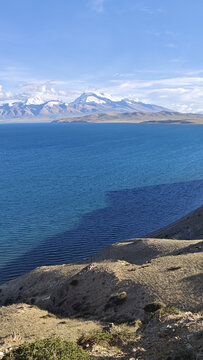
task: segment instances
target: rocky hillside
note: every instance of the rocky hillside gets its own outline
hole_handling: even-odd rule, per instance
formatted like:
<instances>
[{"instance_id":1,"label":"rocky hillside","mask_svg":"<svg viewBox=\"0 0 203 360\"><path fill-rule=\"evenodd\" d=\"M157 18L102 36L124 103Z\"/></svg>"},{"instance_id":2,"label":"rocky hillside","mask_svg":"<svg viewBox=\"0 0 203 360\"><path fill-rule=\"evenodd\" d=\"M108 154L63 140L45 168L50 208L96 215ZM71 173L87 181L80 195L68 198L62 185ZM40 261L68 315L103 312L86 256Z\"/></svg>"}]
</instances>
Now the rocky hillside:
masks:
<instances>
[{"instance_id":1,"label":"rocky hillside","mask_svg":"<svg viewBox=\"0 0 203 360\"><path fill-rule=\"evenodd\" d=\"M21 304L1 307L1 320L4 325L0 327L0 358L14 350L24 343L32 343L40 339L59 337L64 340L73 341L82 345L88 355L90 355L92 360L167 360L202 360L202 340L203 336L202 327L202 313L183 312L175 308L165 307L161 304L151 304L161 308L152 312L145 311L144 319L125 324L121 324L98 322L81 319L73 319L62 317L58 317L33 305ZM78 357L77 360L84 360L84 357ZM74 360L68 357L67 360ZM17 359L13 357L9 359Z\"/></svg>"},{"instance_id":2,"label":"rocky hillside","mask_svg":"<svg viewBox=\"0 0 203 360\"><path fill-rule=\"evenodd\" d=\"M59 336L64 339L77 341L94 359L122 359L167 360L202 359L203 341L203 311L202 307L203 295L202 267L203 261L202 251L203 243L202 239L190 240L147 238L141 238L115 243L104 250L92 259L82 263L37 268L31 272L0 286L0 313L2 325L0 329L0 349L2 356L20 344L51 336ZM200 238L202 221L200 216L202 209L198 210L179 221L178 235L183 234L189 225L191 239L193 234ZM177 229L172 224L170 228Z\"/></svg>"},{"instance_id":3,"label":"rocky hillside","mask_svg":"<svg viewBox=\"0 0 203 360\"><path fill-rule=\"evenodd\" d=\"M199 311L201 306L203 285L201 281L202 259L202 240L191 241L148 239L136 239L117 243L109 247L96 257L89 263L42 267L0 286L0 305L7 305L18 302L23 302L36 305L53 313L68 316L77 316L99 320L113 318L118 321L126 321L142 317L144 304L154 301L160 301L179 308L190 311ZM124 292L126 296L118 313L116 303L116 298Z\"/></svg>"}]
</instances>

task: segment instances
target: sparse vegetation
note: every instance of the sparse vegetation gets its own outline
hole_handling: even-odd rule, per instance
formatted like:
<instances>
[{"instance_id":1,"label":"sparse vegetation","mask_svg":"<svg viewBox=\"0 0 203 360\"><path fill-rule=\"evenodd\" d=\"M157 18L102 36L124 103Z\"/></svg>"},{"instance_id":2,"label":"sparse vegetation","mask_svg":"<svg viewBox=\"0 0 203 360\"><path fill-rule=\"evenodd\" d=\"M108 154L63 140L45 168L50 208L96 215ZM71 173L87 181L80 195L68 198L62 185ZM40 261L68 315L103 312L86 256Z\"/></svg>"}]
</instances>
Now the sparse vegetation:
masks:
<instances>
[{"instance_id":1,"label":"sparse vegetation","mask_svg":"<svg viewBox=\"0 0 203 360\"><path fill-rule=\"evenodd\" d=\"M155 302L148 304L144 307L144 311L150 313L156 313L154 312L159 311L160 313L160 315L171 314L179 314L180 312L181 311L177 308L173 306L167 305L161 302Z\"/></svg>"},{"instance_id":2,"label":"sparse vegetation","mask_svg":"<svg viewBox=\"0 0 203 360\"><path fill-rule=\"evenodd\" d=\"M164 308L165 308L166 305L164 303L160 302L155 302L145 305L144 310L144 311L149 313L153 313Z\"/></svg>"},{"instance_id":3,"label":"sparse vegetation","mask_svg":"<svg viewBox=\"0 0 203 360\"><path fill-rule=\"evenodd\" d=\"M95 344L99 344L104 343L109 345L112 340L112 335L110 332L98 330L93 330L93 331L86 335L84 333L78 340L78 344L84 348L89 348L91 349Z\"/></svg>"},{"instance_id":4,"label":"sparse vegetation","mask_svg":"<svg viewBox=\"0 0 203 360\"><path fill-rule=\"evenodd\" d=\"M166 305L160 309L160 314L163 315L167 314L167 315L171 314L175 315L180 313L180 310L174 306Z\"/></svg>"},{"instance_id":5,"label":"sparse vegetation","mask_svg":"<svg viewBox=\"0 0 203 360\"><path fill-rule=\"evenodd\" d=\"M82 335L78 340L78 344L84 348L84 349L88 348L90 349L95 345L100 345L113 346L122 347L124 346L131 341L135 341L138 336L136 332L129 328L130 327L125 326L120 328L113 329L110 331L99 330L95 330L86 335L86 334Z\"/></svg>"},{"instance_id":6,"label":"sparse vegetation","mask_svg":"<svg viewBox=\"0 0 203 360\"><path fill-rule=\"evenodd\" d=\"M106 261L106 255L91 264L76 264L38 269L23 277L1 286L0 300L2 304L12 302L12 306L4 306L0 307L1 319L1 330L0 359L4 356L4 360L76 360L103 359L131 359L190 360L194 359L193 352L198 360L201 356L202 339L201 324L202 315L200 301L202 294L201 269L202 261L201 252L194 250L201 245L202 240L191 241L152 239L140 239L133 241L115 244L112 249L115 253L115 261ZM35 304L31 305L31 297L36 299ZM151 259L150 267L146 267L147 261ZM75 342L73 343L65 342L59 338ZM131 267L137 271L129 273ZM156 249L156 258L154 258L154 249ZM19 291L23 283L24 289ZM191 348L193 353L186 351ZM29 344L30 340L36 343ZM39 341L39 339L50 338ZM124 260L120 261L121 256Z\"/></svg>"},{"instance_id":7,"label":"sparse vegetation","mask_svg":"<svg viewBox=\"0 0 203 360\"><path fill-rule=\"evenodd\" d=\"M110 298L106 304L105 306L105 310L107 310L109 308L123 304L126 301L127 297L127 293L124 291L122 292L110 297Z\"/></svg>"},{"instance_id":8,"label":"sparse vegetation","mask_svg":"<svg viewBox=\"0 0 203 360\"><path fill-rule=\"evenodd\" d=\"M33 343L29 344L22 345L18 348L12 351L8 354L3 357L3 360L54 360L58 359L63 360L88 360L92 359L80 346L71 342L65 341L59 338L47 338L49 339L39 340Z\"/></svg>"},{"instance_id":9,"label":"sparse vegetation","mask_svg":"<svg viewBox=\"0 0 203 360\"><path fill-rule=\"evenodd\" d=\"M138 319L139 320L134 320L130 322L129 321L129 325L135 327L137 329L142 325L142 321Z\"/></svg>"}]
</instances>

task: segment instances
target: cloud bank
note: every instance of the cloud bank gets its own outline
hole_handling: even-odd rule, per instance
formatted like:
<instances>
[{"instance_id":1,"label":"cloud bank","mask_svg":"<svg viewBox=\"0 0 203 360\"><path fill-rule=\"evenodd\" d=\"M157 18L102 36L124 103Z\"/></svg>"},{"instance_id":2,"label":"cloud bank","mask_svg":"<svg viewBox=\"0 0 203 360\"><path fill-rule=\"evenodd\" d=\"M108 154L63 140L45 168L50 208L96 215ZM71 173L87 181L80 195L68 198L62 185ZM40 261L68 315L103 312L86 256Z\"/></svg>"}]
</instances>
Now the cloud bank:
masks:
<instances>
[{"instance_id":1,"label":"cloud bank","mask_svg":"<svg viewBox=\"0 0 203 360\"><path fill-rule=\"evenodd\" d=\"M20 101L25 101L29 98L40 98L45 101L58 99L67 103L73 100L83 92L88 91L96 91L110 94L115 97L122 98L129 98L138 101L160 105L176 111L184 112L203 113L203 76L198 76L198 72L191 72L187 75L153 80L137 79L135 74L116 74L110 79L104 81L99 87L96 80L91 82L78 80L47 80L43 81L35 80L19 81L15 87L15 91L11 89L4 90L4 86L0 85L0 103Z\"/></svg>"}]
</instances>

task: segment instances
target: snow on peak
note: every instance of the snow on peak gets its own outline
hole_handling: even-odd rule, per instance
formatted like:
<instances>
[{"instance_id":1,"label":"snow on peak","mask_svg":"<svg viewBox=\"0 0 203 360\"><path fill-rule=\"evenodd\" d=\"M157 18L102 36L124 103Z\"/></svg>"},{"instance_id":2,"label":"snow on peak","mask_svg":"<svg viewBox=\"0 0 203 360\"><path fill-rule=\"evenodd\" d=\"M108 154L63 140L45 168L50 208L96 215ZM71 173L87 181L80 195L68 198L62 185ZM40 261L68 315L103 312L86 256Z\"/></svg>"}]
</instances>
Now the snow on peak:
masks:
<instances>
[{"instance_id":1,"label":"snow on peak","mask_svg":"<svg viewBox=\"0 0 203 360\"><path fill-rule=\"evenodd\" d=\"M90 103L93 102L99 104L104 104L107 102L95 96L88 96L86 99L86 103Z\"/></svg>"},{"instance_id":2,"label":"snow on peak","mask_svg":"<svg viewBox=\"0 0 203 360\"><path fill-rule=\"evenodd\" d=\"M105 93L100 94L107 99L112 101L113 102L118 102L122 100L120 97L116 97L106 93L104 94Z\"/></svg>"},{"instance_id":3,"label":"snow on peak","mask_svg":"<svg viewBox=\"0 0 203 360\"><path fill-rule=\"evenodd\" d=\"M95 91L94 93L92 92L86 92L87 95L95 96L101 98L115 102L121 101L121 98L112 96L112 95L102 92Z\"/></svg>"},{"instance_id":4,"label":"snow on peak","mask_svg":"<svg viewBox=\"0 0 203 360\"><path fill-rule=\"evenodd\" d=\"M39 97L41 96L35 96L37 97L32 97L28 98L25 104L26 105L39 105L44 103L44 101Z\"/></svg>"},{"instance_id":5,"label":"snow on peak","mask_svg":"<svg viewBox=\"0 0 203 360\"><path fill-rule=\"evenodd\" d=\"M50 107L52 107L56 105L59 105L61 102L57 100L52 100L54 101L48 101L46 105Z\"/></svg>"},{"instance_id":6,"label":"snow on peak","mask_svg":"<svg viewBox=\"0 0 203 360\"><path fill-rule=\"evenodd\" d=\"M134 104L135 103L140 102L139 98L134 98L132 99L126 98L123 100L130 104Z\"/></svg>"},{"instance_id":7,"label":"snow on peak","mask_svg":"<svg viewBox=\"0 0 203 360\"><path fill-rule=\"evenodd\" d=\"M117 102L122 100L120 98L112 97L111 95L97 92L98 91L94 92L87 91L82 94L76 99L72 102L76 104L80 103L86 103L93 102L99 104L104 104L108 102L108 101Z\"/></svg>"}]
</instances>

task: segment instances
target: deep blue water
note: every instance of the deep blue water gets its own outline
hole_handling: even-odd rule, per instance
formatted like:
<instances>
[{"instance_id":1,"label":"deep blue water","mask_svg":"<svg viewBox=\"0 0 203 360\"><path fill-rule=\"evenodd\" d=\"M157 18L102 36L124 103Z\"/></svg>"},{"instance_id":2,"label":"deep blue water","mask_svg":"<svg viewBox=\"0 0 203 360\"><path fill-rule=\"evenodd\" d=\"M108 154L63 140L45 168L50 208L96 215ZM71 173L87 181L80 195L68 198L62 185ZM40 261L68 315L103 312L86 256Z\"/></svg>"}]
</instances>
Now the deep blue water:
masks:
<instances>
[{"instance_id":1,"label":"deep blue water","mask_svg":"<svg viewBox=\"0 0 203 360\"><path fill-rule=\"evenodd\" d=\"M203 125L106 124L9 124L11 125L0 125L0 282L8 280L37 266L73 262L90 256L107 245L119 240L142 236L179 218L203 203Z\"/></svg>"}]
</instances>

